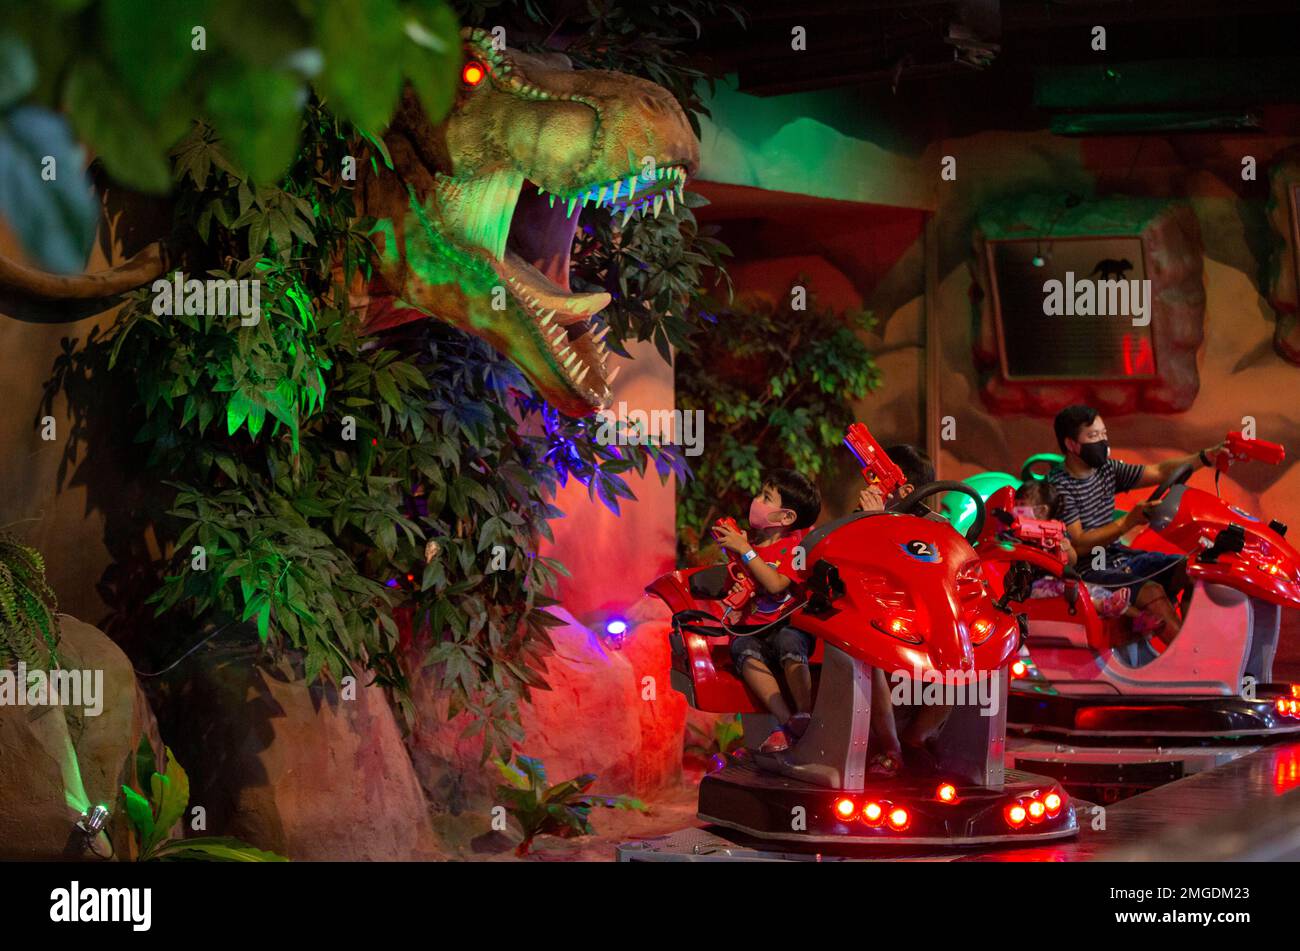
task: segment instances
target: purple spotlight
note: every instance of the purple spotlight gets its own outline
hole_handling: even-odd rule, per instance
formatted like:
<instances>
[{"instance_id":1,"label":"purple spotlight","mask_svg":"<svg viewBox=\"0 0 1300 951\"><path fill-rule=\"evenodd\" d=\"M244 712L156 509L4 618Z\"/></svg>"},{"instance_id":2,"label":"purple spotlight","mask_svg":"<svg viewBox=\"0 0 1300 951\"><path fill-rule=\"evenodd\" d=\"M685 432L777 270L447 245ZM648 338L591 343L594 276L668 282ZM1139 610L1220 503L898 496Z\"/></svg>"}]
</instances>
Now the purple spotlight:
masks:
<instances>
[{"instance_id":1,"label":"purple spotlight","mask_svg":"<svg viewBox=\"0 0 1300 951\"><path fill-rule=\"evenodd\" d=\"M620 638L627 633L628 626L625 620L618 618L607 620L605 627L606 635L616 638Z\"/></svg>"}]
</instances>

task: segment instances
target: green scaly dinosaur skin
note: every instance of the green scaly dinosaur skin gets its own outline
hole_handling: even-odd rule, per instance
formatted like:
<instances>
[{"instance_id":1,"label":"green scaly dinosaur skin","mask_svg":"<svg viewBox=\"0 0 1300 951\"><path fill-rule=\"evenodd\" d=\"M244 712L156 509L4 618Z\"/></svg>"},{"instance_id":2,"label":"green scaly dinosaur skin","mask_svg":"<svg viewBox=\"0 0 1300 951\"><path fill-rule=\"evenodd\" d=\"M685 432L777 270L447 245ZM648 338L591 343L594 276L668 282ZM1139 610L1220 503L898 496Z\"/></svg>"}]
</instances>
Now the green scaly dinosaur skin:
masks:
<instances>
[{"instance_id":1,"label":"green scaly dinosaur skin","mask_svg":"<svg viewBox=\"0 0 1300 951\"><path fill-rule=\"evenodd\" d=\"M665 88L615 71L573 70L562 56L493 50L490 36L480 29L463 32L464 60L484 69L479 83L464 82L449 116L435 126L427 121L409 89L384 139L394 167L367 174L362 186L362 213L374 218L379 275L397 306L371 306L364 327L373 332L430 315L485 340L516 364L544 399L573 417L588 414L611 401L602 331L593 319L610 300L605 292L573 292L568 285L569 254L580 209L590 200L611 208L616 217L658 212L680 198L686 178L699 166L698 144L678 103Z\"/></svg>"}]
</instances>

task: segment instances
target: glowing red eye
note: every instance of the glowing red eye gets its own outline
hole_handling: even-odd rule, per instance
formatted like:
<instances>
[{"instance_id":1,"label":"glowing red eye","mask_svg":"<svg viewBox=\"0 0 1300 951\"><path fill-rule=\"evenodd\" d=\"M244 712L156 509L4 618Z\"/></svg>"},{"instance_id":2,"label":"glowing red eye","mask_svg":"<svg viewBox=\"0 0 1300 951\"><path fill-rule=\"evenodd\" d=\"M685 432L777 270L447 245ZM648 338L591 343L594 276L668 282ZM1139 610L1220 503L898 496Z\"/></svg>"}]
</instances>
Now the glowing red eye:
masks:
<instances>
[{"instance_id":1,"label":"glowing red eye","mask_svg":"<svg viewBox=\"0 0 1300 951\"><path fill-rule=\"evenodd\" d=\"M462 71L462 79L465 84L469 86L477 86L482 82L486 75L486 71L480 63L474 61L470 61L465 64Z\"/></svg>"}]
</instances>

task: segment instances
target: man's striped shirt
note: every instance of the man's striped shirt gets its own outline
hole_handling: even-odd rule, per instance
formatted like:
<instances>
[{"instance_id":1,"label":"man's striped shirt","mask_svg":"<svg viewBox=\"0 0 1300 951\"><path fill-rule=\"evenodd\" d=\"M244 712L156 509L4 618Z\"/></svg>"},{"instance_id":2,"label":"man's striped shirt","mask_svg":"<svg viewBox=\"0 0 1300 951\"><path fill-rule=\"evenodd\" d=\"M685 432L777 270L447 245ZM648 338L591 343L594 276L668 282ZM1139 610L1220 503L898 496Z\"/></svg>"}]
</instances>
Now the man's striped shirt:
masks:
<instances>
[{"instance_id":1,"label":"man's striped shirt","mask_svg":"<svg viewBox=\"0 0 1300 951\"><path fill-rule=\"evenodd\" d=\"M1055 467L1047 474L1047 479L1060 492L1062 508L1061 520L1068 526L1077 519L1084 530L1091 530L1109 524L1114 520L1115 498L1117 493L1127 491L1136 486L1143 472L1144 467L1108 458L1105 463L1086 478L1076 478L1062 467Z\"/></svg>"}]
</instances>

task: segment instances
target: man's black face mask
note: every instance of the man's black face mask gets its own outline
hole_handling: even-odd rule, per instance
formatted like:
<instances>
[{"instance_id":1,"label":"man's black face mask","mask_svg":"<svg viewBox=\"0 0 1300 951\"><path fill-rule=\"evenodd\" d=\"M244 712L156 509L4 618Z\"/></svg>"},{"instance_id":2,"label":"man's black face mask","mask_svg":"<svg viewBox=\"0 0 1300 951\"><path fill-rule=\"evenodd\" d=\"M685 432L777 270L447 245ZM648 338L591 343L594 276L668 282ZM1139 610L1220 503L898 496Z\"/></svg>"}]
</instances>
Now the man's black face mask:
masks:
<instances>
[{"instance_id":1,"label":"man's black face mask","mask_svg":"<svg viewBox=\"0 0 1300 951\"><path fill-rule=\"evenodd\" d=\"M1080 444L1079 455L1082 461L1091 468L1095 469L1099 468L1107 461L1109 453L1108 439L1094 442Z\"/></svg>"}]
</instances>

